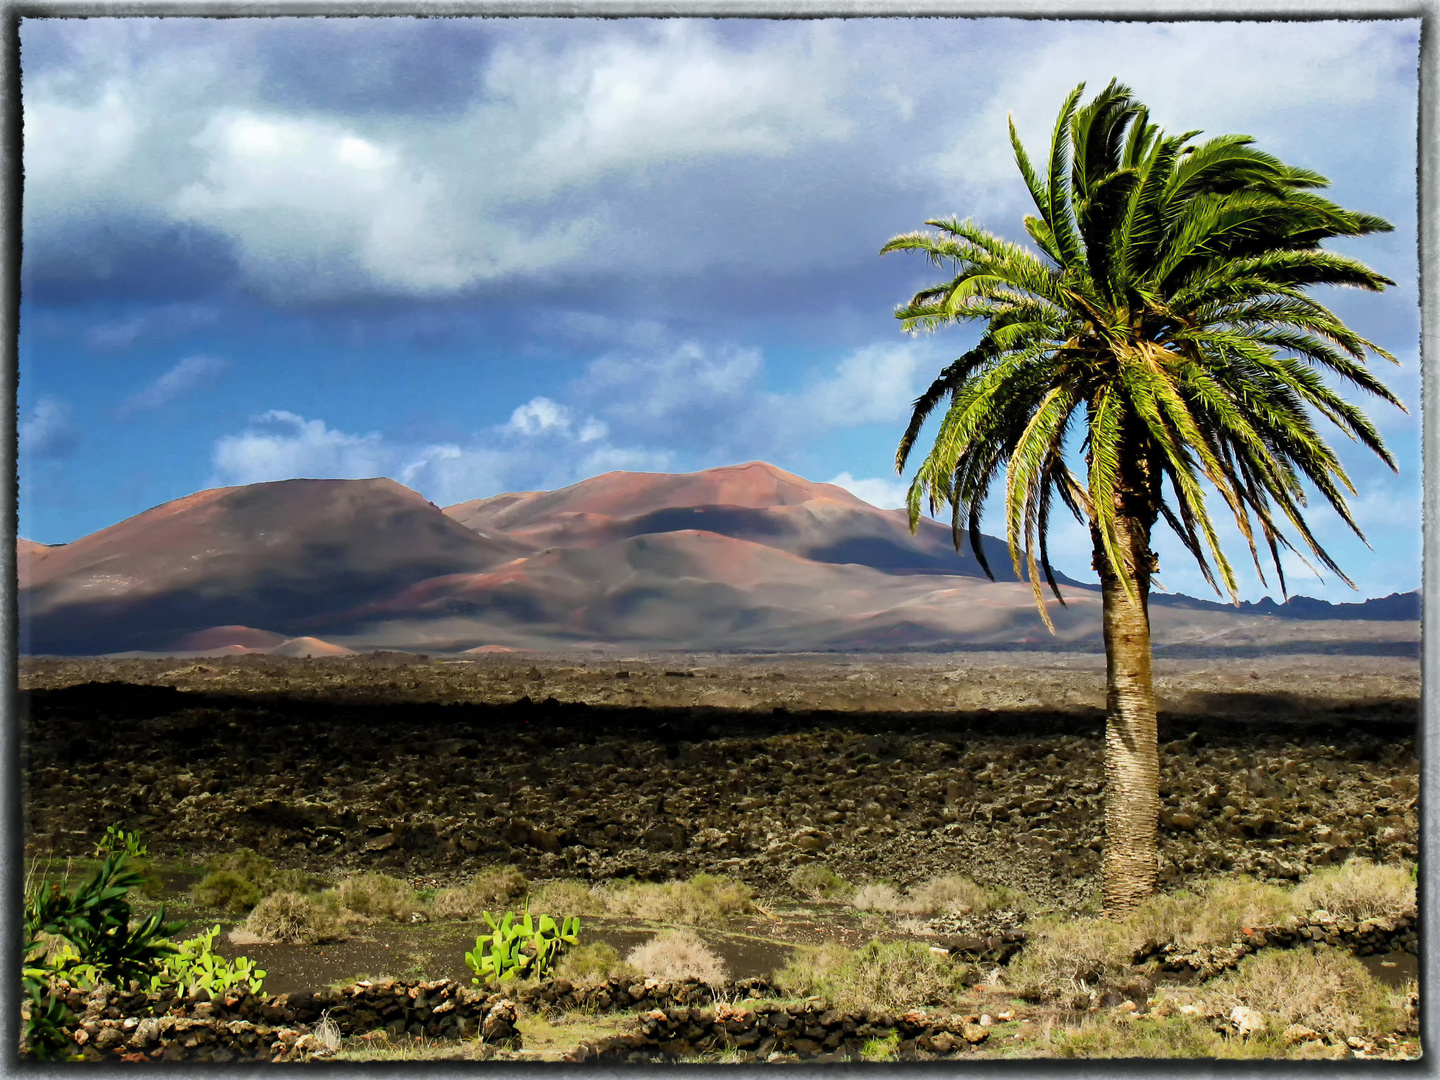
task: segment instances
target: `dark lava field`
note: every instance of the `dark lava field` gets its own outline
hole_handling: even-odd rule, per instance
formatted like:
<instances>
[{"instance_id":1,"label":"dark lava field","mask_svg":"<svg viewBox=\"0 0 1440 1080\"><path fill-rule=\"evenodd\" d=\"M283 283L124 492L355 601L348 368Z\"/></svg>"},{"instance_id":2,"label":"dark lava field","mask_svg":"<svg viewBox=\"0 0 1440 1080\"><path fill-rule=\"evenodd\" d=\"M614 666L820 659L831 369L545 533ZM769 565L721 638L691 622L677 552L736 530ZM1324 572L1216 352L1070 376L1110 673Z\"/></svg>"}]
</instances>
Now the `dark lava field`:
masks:
<instances>
[{"instance_id":1,"label":"dark lava field","mask_svg":"<svg viewBox=\"0 0 1440 1080\"><path fill-rule=\"evenodd\" d=\"M195 860L245 846L322 874L369 867L428 883L455 883L485 865L514 863L533 878L667 878L705 870L732 874L763 890L779 889L799 862L819 859L853 882L882 879L904 885L944 871L1019 888L1041 901L1077 907L1095 891L1102 826L1103 656L1013 652L907 656L495 655L461 659L386 654L313 660L252 656L194 660L21 660L21 761L27 856L86 856L110 823L141 832L154 855ZM1284 881L1353 853L1381 860L1417 856L1419 663L1403 657L1293 656L1160 661L1164 882L1234 871Z\"/></svg>"}]
</instances>

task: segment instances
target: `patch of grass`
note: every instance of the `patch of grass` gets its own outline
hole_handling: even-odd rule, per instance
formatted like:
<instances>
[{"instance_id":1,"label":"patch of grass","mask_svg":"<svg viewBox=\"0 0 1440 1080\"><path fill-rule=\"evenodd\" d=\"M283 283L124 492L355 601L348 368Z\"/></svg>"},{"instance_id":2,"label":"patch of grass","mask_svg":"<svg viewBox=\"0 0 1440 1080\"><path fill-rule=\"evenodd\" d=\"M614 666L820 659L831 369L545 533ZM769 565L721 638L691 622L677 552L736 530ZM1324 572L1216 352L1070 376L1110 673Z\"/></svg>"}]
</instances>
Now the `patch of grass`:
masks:
<instances>
[{"instance_id":1,"label":"patch of grass","mask_svg":"<svg viewBox=\"0 0 1440 1080\"><path fill-rule=\"evenodd\" d=\"M883 1062L895 1060L898 1056L899 1038L898 1031L893 1030L883 1037L871 1038L863 1044L860 1050L860 1056L863 1061L872 1062Z\"/></svg>"},{"instance_id":2,"label":"patch of grass","mask_svg":"<svg viewBox=\"0 0 1440 1080\"><path fill-rule=\"evenodd\" d=\"M340 904L346 909L364 917L404 921L421 908L413 889L404 881L382 873L365 872L341 879L338 892Z\"/></svg>"},{"instance_id":3,"label":"patch of grass","mask_svg":"<svg viewBox=\"0 0 1440 1080\"><path fill-rule=\"evenodd\" d=\"M256 905L242 926L244 931L259 940L308 945L344 939L339 898L335 891L318 894L303 894L281 890L265 897Z\"/></svg>"},{"instance_id":4,"label":"patch of grass","mask_svg":"<svg viewBox=\"0 0 1440 1080\"><path fill-rule=\"evenodd\" d=\"M628 1029L632 1022L631 1015L623 1013L598 1013L575 1010L554 1014L548 1014L522 1007L518 1012L516 1026L521 1035L526 1059L556 1060L572 1050L582 1042L593 1042Z\"/></svg>"},{"instance_id":5,"label":"patch of grass","mask_svg":"<svg viewBox=\"0 0 1440 1080\"><path fill-rule=\"evenodd\" d=\"M833 899L843 897L854 891L854 886L824 864L812 862L804 864L792 872L789 878L790 885L802 896L812 899Z\"/></svg>"},{"instance_id":6,"label":"patch of grass","mask_svg":"<svg viewBox=\"0 0 1440 1080\"><path fill-rule=\"evenodd\" d=\"M641 974L634 966L623 961L615 948L603 941L590 944L575 946L562 953L555 969L555 976L568 979L574 983L591 984L602 982L609 978L633 978Z\"/></svg>"},{"instance_id":7,"label":"patch of grass","mask_svg":"<svg viewBox=\"0 0 1440 1080\"><path fill-rule=\"evenodd\" d=\"M633 883L604 890L605 909L609 914L651 921L703 926L721 925L733 915L754 911L753 890L743 883L729 878L701 873L688 880L662 883Z\"/></svg>"},{"instance_id":8,"label":"patch of grass","mask_svg":"<svg viewBox=\"0 0 1440 1080\"><path fill-rule=\"evenodd\" d=\"M1302 915L1318 908L1335 915L1359 919L1396 916L1416 909L1416 885L1413 866L1377 864L1363 858L1351 857L1342 866L1318 869L1299 884L1294 891L1294 900Z\"/></svg>"},{"instance_id":9,"label":"patch of grass","mask_svg":"<svg viewBox=\"0 0 1440 1080\"><path fill-rule=\"evenodd\" d=\"M1198 1017L1178 1015L1169 1017L1125 1019L1122 1015L1106 1009L1074 1026L1053 1028L1019 1050L1020 1056L1041 1056L1070 1059L1084 1058L1105 1059L1128 1058L1179 1059L1216 1058L1239 1059L1323 1058L1333 1056L1333 1051L1314 1045L1287 1046L1277 1030L1267 1030L1245 1038L1216 1031L1209 1022Z\"/></svg>"},{"instance_id":10,"label":"patch of grass","mask_svg":"<svg viewBox=\"0 0 1440 1080\"><path fill-rule=\"evenodd\" d=\"M959 874L947 874L934 877L910 889L902 908L913 913L930 916L953 913L981 914L995 910L1024 908L1028 906L1022 894L1005 886L982 886Z\"/></svg>"},{"instance_id":11,"label":"patch of grass","mask_svg":"<svg viewBox=\"0 0 1440 1080\"><path fill-rule=\"evenodd\" d=\"M968 982L974 982L975 970L914 941L881 942L877 939L854 951L832 944L815 949L796 950L788 963L773 975L774 984L786 993L799 997L820 996L838 1008L857 1009L877 1007L898 1011L923 1005L952 1005L959 1001Z\"/></svg>"},{"instance_id":12,"label":"patch of grass","mask_svg":"<svg viewBox=\"0 0 1440 1080\"><path fill-rule=\"evenodd\" d=\"M474 1040L447 1040L435 1038L414 1039L408 1036L392 1037L384 1030L345 1039L341 1049L329 1060L341 1061L374 1062L460 1060L479 1060L486 1055L481 1044Z\"/></svg>"},{"instance_id":13,"label":"patch of grass","mask_svg":"<svg viewBox=\"0 0 1440 1080\"><path fill-rule=\"evenodd\" d=\"M1245 958L1235 969L1210 982L1207 987L1227 1010L1239 1004L1256 1010L1282 1027L1300 1023L1334 1039L1371 1036L1392 1032L1403 1022L1403 1015L1395 1009L1389 994L1356 957L1337 949L1321 947L1313 949L1266 950Z\"/></svg>"},{"instance_id":14,"label":"patch of grass","mask_svg":"<svg viewBox=\"0 0 1440 1080\"><path fill-rule=\"evenodd\" d=\"M627 962L648 977L669 981L693 978L712 984L725 982L728 976L727 968L723 961L693 930L683 928L663 931L650 940L632 949L626 957Z\"/></svg>"}]
</instances>

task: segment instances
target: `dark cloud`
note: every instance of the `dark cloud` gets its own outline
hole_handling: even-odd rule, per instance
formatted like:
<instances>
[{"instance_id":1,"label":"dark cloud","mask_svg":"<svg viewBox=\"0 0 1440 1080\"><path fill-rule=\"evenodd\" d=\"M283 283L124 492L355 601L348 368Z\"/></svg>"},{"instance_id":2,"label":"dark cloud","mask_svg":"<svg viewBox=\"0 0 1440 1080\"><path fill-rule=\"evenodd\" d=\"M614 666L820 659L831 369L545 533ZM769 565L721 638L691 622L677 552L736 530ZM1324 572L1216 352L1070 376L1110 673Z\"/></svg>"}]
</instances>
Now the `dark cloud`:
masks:
<instances>
[{"instance_id":1,"label":"dark cloud","mask_svg":"<svg viewBox=\"0 0 1440 1080\"><path fill-rule=\"evenodd\" d=\"M289 20L257 34L255 56L263 72L263 98L284 106L343 113L372 112L423 114L428 117L463 108L478 95L480 75L491 50L493 20L457 18L366 19L340 18Z\"/></svg>"},{"instance_id":2,"label":"dark cloud","mask_svg":"<svg viewBox=\"0 0 1440 1080\"><path fill-rule=\"evenodd\" d=\"M27 236L22 271L22 291L28 303L63 305L107 300L172 302L213 298L237 280L237 264L233 242L217 232L201 227L128 218L106 217L66 223L64 227L33 238Z\"/></svg>"}]
</instances>

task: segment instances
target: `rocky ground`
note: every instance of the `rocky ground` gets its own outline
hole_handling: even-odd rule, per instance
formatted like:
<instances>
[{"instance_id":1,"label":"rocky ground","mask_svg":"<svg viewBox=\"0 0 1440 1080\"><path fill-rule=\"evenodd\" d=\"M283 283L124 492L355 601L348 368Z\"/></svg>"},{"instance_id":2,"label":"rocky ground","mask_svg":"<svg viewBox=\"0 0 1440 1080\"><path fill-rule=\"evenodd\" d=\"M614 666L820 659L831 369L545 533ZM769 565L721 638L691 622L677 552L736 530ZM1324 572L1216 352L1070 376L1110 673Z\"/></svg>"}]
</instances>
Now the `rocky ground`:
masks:
<instances>
[{"instance_id":1,"label":"rocky ground","mask_svg":"<svg viewBox=\"0 0 1440 1080\"><path fill-rule=\"evenodd\" d=\"M22 762L27 854L86 855L110 823L143 833L154 854L195 858L248 845L284 863L327 873L365 866L441 883L462 879L484 864L515 863L534 877L665 878L704 869L728 872L764 889L784 882L798 863L819 858L850 880L888 879L902 885L948 870L1022 889L1036 899L1076 907L1094 892L1101 843L1103 656L973 653L942 656L552 656L505 654L462 660L385 655L317 660L241 657L212 660L26 660L21 663ZM1229 871L1286 880L1355 852L1380 860L1416 857L1418 662L1402 657L1290 656L1159 661L1157 669L1162 712L1165 883Z\"/></svg>"}]
</instances>

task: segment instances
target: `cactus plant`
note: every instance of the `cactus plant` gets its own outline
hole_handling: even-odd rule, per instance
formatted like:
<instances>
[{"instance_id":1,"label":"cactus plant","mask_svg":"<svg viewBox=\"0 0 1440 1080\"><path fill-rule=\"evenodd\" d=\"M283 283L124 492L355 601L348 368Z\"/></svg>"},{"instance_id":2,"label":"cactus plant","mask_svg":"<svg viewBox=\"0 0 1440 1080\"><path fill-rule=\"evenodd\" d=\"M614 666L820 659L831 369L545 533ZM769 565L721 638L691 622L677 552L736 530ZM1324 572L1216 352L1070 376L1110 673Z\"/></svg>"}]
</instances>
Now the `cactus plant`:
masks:
<instances>
[{"instance_id":1,"label":"cactus plant","mask_svg":"<svg viewBox=\"0 0 1440 1080\"><path fill-rule=\"evenodd\" d=\"M492 932L477 936L474 950L466 953L465 960L476 976L472 980L477 986L492 980L503 981L517 976L538 978L547 975L564 948L578 941L580 922L577 916L564 918L558 923L549 915L540 915L537 921L529 911L523 913L507 912L498 919L487 910L483 915Z\"/></svg>"}]
</instances>

